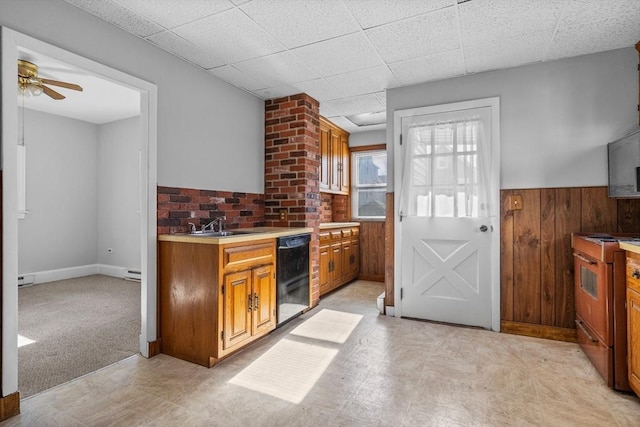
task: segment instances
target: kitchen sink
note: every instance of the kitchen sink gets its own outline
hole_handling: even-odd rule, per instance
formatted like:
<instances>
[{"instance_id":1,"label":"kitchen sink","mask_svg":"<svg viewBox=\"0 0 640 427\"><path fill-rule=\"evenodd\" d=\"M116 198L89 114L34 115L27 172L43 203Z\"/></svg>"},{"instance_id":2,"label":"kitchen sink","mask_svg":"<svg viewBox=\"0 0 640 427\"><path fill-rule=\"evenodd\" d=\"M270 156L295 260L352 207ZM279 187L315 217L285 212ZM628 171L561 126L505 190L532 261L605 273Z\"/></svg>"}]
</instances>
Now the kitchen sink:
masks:
<instances>
[{"instance_id":1,"label":"kitchen sink","mask_svg":"<svg viewBox=\"0 0 640 427\"><path fill-rule=\"evenodd\" d=\"M191 236L198 237L225 237L237 235L251 234L254 232L248 231L197 231L188 234Z\"/></svg>"}]
</instances>

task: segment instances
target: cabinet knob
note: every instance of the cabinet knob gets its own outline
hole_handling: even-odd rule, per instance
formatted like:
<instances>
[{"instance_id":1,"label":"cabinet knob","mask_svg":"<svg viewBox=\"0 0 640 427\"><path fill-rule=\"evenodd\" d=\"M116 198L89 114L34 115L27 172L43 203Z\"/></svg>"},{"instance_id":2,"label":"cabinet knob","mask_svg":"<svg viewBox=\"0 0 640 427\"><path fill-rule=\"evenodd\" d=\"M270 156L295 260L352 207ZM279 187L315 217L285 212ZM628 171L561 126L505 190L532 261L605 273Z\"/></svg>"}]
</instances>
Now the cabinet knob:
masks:
<instances>
[{"instance_id":1,"label":"cabinet knob","mask_svg":"<svg viewBox=\"0 0 640 427\"><path fill-rule=\"evenodd\" d=\"M640 271L636 269L636 270L633 271L631 275L634 279L640 279Z\"/></svg>"}]
</instances>

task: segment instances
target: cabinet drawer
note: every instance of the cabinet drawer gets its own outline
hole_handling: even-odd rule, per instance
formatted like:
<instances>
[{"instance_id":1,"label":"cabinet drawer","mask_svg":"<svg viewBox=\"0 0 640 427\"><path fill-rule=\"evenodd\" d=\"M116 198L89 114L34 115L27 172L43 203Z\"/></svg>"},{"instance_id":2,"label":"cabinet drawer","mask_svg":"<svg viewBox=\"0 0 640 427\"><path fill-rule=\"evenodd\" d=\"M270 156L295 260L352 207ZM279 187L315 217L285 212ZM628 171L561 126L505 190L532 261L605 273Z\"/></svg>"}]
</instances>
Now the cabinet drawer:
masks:
<instances>
[{"instance_id":1,"label":"cabinet drawer","mask_svg":"<svg viewBox=\"0 0 640 427\"><path fill-rule=\"evenodd\" d=\"M223 268L226 270L229 269L244 268L250 266L265 265L263 264L273 263L274 257L274 250L275 242L268 243L260 243L243 246L229 247L224 247L222 255Z\"/></svg>"},{"instance_id":2,"label":"cabinet drawer","mask_svg":"<svg viewBox=\"0 0 640 427\"><path fill-rule=\"evenodd\" d=\"M338 240L340 239L342 235L341 230L333 230L331 231L330 232L332 241L333 239Z\"/></svg>"},{"instance_id":3,"label":"cabinet drawer","mask_svg":"<svg viewBox=\"0 0 640 427\"><path fill-rule=\"evenodd\" d=\"M319 233L319 240L321 243L322 244L324 242L328 242L331 238L330 233L326 232L328 233Z\"/></svg>"},{"instance_id":4,"label":"cabinet drawer","mask_svg":"<svg viewBox=\"0 0 640 427\"><path fill-rule=\"evenodd\" d=\"M359 228L352 228L351 230L351 234L353 237L357 237L359 234Z\"/></svg>"},{"instance_id":5,"label":"cabinet drawer","mask_svg":"<svg viewBox=\"0 0 640 427\"><path fill-rule=\"evenodd\" d=\"M640 293L640 256L631 256L627 252L626 265L627 287L636 291Z\"/></svg>"},{"instance_id":6,"label":"cabinet drawer","mask_svg":"<svg viewBox=\"0 0 640 427\"><path fill-rule=\"evenodd\" d=\"M352 233L352 230L350 229L343 229L342 232L342 237L351 237Z\"/></svg>"}]
</instances>

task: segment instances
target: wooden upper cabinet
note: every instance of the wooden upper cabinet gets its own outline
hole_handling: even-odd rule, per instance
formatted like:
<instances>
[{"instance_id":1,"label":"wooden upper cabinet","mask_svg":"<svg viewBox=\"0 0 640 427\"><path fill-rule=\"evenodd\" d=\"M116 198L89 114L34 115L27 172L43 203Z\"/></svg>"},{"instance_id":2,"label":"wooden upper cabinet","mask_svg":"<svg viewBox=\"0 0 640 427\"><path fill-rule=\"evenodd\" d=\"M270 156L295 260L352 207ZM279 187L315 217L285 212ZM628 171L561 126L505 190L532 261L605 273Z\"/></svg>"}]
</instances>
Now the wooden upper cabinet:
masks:
<instances>
[{"instance_id":1,"label":"wooden upper cabinet","mask_svg":"<svg viewBox=\"0 0 640 427\"><path fill-rule=\"evenodd\" d=\"M319 186L320 190L329 190L330 161L329 159L330 147L330 130L326 122L320 120L320 155Z\"/></svg>"},{"instance_id":2,"label":"wooden upper cabinet","mask_svg":"<svg viewBox=\"0 0 640 427\"><path fill-rule=\"evenodd\" d=\"M320 117L320 158L319 187L321 191L329 193L340 194L348 194L349 190L349 134L345 131L325 119Z\"/></svg>"},{"instance_id":3,"label":"wooden upper cabinet","mask_svg":"<svg viewBox=\"0 0 640 427\"><path fill-rule=\"evenodd\" d=\"M341 155L340 174L340 191L346 194L350 193L349 192L349 180L350 182L349 171L350 159L349 142L348 135L342 134L340 138L340 151Z\"/></svg>"}]
</instances>

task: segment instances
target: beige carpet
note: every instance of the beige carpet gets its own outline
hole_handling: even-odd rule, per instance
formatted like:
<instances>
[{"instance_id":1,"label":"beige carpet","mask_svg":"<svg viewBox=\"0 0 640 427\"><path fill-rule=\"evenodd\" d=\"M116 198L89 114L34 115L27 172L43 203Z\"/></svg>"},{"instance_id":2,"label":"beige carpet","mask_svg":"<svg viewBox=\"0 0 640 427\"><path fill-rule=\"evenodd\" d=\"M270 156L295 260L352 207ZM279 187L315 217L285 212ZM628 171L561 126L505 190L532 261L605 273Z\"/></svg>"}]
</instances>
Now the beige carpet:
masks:
<instances>
[{"instance_id":1,"label":"beige carpet","mask_svg":"<svg viewBox=\"0 0 640 427\"><path fill-rule=\"evenodd\" d=\"M32 342L18 348L18 388L22 399L126 358L138 352L140 327L140 283L101 275L83 277L19 288L19 341Z\"/></svg>"}]
</instances>

